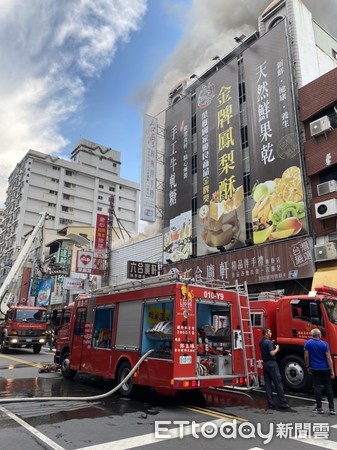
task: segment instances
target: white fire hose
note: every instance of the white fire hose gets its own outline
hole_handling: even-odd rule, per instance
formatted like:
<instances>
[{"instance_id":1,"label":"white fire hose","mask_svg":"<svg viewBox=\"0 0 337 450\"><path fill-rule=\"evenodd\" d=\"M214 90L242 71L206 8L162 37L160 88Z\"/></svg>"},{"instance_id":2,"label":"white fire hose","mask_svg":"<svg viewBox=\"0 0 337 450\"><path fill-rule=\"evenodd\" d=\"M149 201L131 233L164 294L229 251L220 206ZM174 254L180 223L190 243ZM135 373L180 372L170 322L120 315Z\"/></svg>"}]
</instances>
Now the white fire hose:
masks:
<instances>
[{"instance_id":1,"label":"white fire hose","mask_svg":"<svg viewBox=\"0 0 337 450\"><path fill-rule=\"evenodd\" d=\"M115 387L111 390L103 394L93 396L79 397L33 397L25 398L21 397L9 398L0 398L0 403L30 402L58 401L93 401L102 399L107 397L113 394L130 378L140 365L155 349L151 349L145 353L136 364L125 378Z\"/></svg>"}]
</instances>

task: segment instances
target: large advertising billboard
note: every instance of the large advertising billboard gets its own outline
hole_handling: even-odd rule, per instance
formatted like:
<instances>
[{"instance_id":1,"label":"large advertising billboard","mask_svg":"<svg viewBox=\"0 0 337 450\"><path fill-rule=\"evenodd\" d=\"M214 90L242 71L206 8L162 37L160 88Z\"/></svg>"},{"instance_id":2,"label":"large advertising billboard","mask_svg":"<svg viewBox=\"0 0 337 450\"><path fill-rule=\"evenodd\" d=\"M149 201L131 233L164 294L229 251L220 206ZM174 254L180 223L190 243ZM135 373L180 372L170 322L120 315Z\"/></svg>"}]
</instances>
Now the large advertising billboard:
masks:
<instances>
[{"instance_id":1,"label":"large advertising billboard","mask_svg":"<svg viewBox=\"0 0 337 450\"><path fill-rule=\"evenodd\" d=\"M150 222L155 222L156 218L156 185L157 145L158 123L156 118L145 114L144 116L143 129L142 156L142 168L141 191L141 208L140 219Z\"/></svg>"},{"instance_id":2,"label":"large advertising billboard","mask_svg":"<svg viewBox=\"0 0 337 450\"><path fill-rule=\"evenodd\" d=\"M192 253L192 182L191 159L191 96L187 95L169 108L166 113L165 166L165 195L164 226L165 230L164 237L164 260L178 261L188 258Z\"/></svg>"},{"instance_id":3,"label":"large advertising billboard","mask_svg":"<svg viewBox=\"0 0 337 450\"><path fill-rule=\"evenodd\" d=\"M263 36L244 52L243 57L248 117L249 154L250 160L250 179L252 199L252 212L251 217L253 229L253 237L254 245L287 238L306 233L308 228L307 223L300 153L300 147L294 98L292 88L292 80L286 32L286 22L282 21Z\"/></svg>"},{"instance_id":4,"label":"large advertising billboard","mask_svg":"<svg viewBox=\"0 0 337 450\"><path fill-rule=\"evenodd\" d=\"M196 91L196 119L198 160L197 164L198 170L197 193L198 203L197 226L197 255L203 255L219 251L219 247L232 248L244 245L245 235L244 200L242 158L239 113L238 68L236 60L221 68L205 82L200 85Z\"/></svg>"}]
</instances>

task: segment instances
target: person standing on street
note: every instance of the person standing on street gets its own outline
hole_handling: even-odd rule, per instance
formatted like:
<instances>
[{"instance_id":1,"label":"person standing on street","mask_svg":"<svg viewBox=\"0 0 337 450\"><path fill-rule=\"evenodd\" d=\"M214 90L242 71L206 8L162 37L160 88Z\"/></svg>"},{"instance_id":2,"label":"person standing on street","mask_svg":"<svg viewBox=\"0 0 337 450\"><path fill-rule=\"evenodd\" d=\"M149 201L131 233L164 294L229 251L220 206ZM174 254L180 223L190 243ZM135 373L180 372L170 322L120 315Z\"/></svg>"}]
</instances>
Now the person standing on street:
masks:
<instances>
[{"instance_id":1,"label":"person standing on street","mask_svg":"<svg viewBox=\"0 0 337 450\"><path fill-rule=\"evenodd\" d=\"M316 407L314 411L320 414L323 414L322 404L321 385L325 387L329 405L329 410L331 415L335 415L334 401L331 380L335 377L332 358L331 358L329 346L326 342L321 340L321 331L317 328L311 330L311 334L312 338L307 341L304 347L304 356L307 369L309 374L312 374L315 398L316 402Z\"/></svg>"},{"instance_id":2,"label":"person standing on street","mask_svg":"<svg viewBox=\"0 0 337 450\"><path fill-rule=\"evenodd\" d=\"M273 397L272 388L272 383L273 381L281 406L280 404L281 409L287 409L290 407L287 403L285 398L283 385L279 368L276 359L276 355L279 350L279 345L275 345L271 340L272 333L270 329L266 328L262 330L263 336L259 343L260 348L263 361L263 369L265 385L265 389L268 403L268 407L271 409L275 408Z\"/></svg>"}]
</instances>

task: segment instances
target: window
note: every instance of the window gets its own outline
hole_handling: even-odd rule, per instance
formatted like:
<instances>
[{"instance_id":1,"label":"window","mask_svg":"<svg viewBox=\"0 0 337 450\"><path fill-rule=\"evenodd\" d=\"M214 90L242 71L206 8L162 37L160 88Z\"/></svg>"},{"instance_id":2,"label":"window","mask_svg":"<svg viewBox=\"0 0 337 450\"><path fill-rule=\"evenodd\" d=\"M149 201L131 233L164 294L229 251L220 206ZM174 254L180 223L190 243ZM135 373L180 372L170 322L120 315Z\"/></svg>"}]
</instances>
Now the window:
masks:
<instances>
[{"instance_id":1,"label":"window","mask_svg":"<svg viewBox=\"0 0 337 450\"><path fill-rule=\"evenodd\" d=\"M196 215L197 213L197 194L193 194L192 199L192 216Z\"/></svg>"},{"instance_id":2,"label":"window","mask_svg":"<svg viewBox=\"0 0 337 450\"><path fill-rule=\"evenodd\" d=\"M99 183L99 188L102 189L104 189L104 185L100 184Z\"/></svg>"},{"instance_id":3,"label":"window","mask_svg":"<svg viewBox=\"0 0 337 450\"><path fill-rule=\"evenodd\" d=\"M59 180L54 178L52 178L51 181L55 183L59 183Z\"/></svg>"},{"instance_id":4,"label":"window","mask_svg":"<svg viewBox=\"0 0 337 450\"><path fill-rule=\"evenodd\" d=\"M86 319L86 312L87 314L86 308L78 308L77 312L76 313L75 325L74 332L75 335L82 335L84 332L85 325Z\"/></svg>"},{"instance_id":5,"label":"window","mask_svg":"<svg viewBox=\"0 0 337 450\"><path fill-rule=\"evenodd\" d=\"M75 184L67 182L64 182L64 187L69 188L75 188L76 186Z\"/></svg>"},{"instance_id":6,"label":"window","mask_svg":"<svg viewBox=\"0 0 337 450\"><path fill-rule=\"evenodd\" d=\"M337 60L337 51L333 49L332 50L332 55L335 60Z\"/></svg>"},{"instance_id":7,"label":"window","mask_svg":"<svg viewBox=\"0 0 337 450\"><path fill-rule=\"evenodd\" d=\"M66 170L65 173L67 176L73 176L74 172L70 170Z\"/></svg>"},{"instance_id":8,"label":"window","mask_svg":"<svg viewBox=\"0 0 337 450\"><path fill-rule=\"evenodd\" d=\"M197 172L197 154L193 154L192 157L192 174L198 173Z\"/></svg>"},{"instance_id":9,"label":"window","mask_svg":"<svg viewBox=\"0 0 337 450\"><path fill-rule=\"evenodd\" d=\"M59 171L60 169L60 167L55 166L51 167L54 169L52 170Z\"/></svg>"},{"instance_id":10,"label":"window","mask_svg":"<svg viewBox=\"0 0 337 450\"><path fill-rule=\"evenodd\" d=\"M49 190L49 193L53 195L57 195L57 191Z\"/></svg>"},{"instance_id":11,"label":"window","mask_svg":"<svg viewBox=\"0 0 337 450\"><path fill-rule=\"evenodd\" d=\"M115 187L110 186L109 189L109 191L114 192L115 191Z\"/></svg>"},{"instance_id":12,"label":"window","mask_svg":"<svg viewBox=\"0 0 337 450\"><path fill-rule=\"evenodd\" d=\"M56 204L54 203L48 203L48 207L56 207Z\"/></svg>"},{"instance_id":13,"label":"window","mask_svg":"<svg viewBox=\"0 0 337 450\"><path fill-rule=\"evenodd\" d=\"M98 198L99 200L103 200L103 196L99 195Z\"/></svg>"},{"instance_id":14,"label":"window","mask_svg":"<svg viewBox=\"0 0 337 450\"><path fill-rule=\"evenodd\" d=\"M100 206L99 208L98 206L97 211L101 211L100 212L103 210Z\"/></svg>"},{"instance_id":15,"label":"window","mask_svg":"<svg viewBox=\"0 0 337 450\"><path fill-rule=\"evenodd\" d=\"M63 199L70 200L70 195L68 194L63 194Z\"/></svg>"},{"instance_id":16,"label":"window","mask_svg":"<svg viewBox=\"0 0 337 450\"><path fill-rule=\"evenodd\" d=\"M62 206L61 208L63 212L69 212L69 208L65 206Z\"/></svg>"},{"instance_id":17,"label":"window","mask_svg":"<svg viewBox=\"0 0 337 450\"><path fill-rule=\"evenodd\" d=\"M261 327L263 323L263 314L262 312L254 313L256 312L252 313L251 314L251 319L252 327Z\"/></svg>"}]
</instances>

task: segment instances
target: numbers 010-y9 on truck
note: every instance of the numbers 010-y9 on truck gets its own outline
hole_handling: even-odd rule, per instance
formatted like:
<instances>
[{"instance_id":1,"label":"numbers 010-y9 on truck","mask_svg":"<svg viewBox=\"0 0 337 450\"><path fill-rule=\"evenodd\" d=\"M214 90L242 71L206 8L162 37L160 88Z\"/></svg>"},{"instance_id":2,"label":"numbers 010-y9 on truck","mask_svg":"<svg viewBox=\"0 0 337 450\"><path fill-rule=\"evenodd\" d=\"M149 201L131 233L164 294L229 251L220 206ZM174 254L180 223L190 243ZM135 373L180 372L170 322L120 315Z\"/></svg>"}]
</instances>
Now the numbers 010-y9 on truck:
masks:
<instances>
[{"instance_id":1,"label":"numbers 010-y9 on truck","mask_svg":"<svg viewBox=\"0 0 337 450\"><path fill-rule=\"evenodd\" d=\"M54 363L60 364L62 375L68 379L79 372L115 379L120 386L119 391L122 396L129 396L137 386L147 386L166 394L173 395L178 391L230 385L250 387L257 378L247 290L237 286L234 290L200 284L177 275L164 275L95 291L90 295L79 295L72 304L65 307L58 332ZM138 366L132 376L123 384L126 377L148 351L153 351Z\"/></svg>"},{"instance_id":2,"label":"numbers 010-y9 on truck","mask_svg":"<svg viewBox=\"0 0 337 450\"><path fill-rule=\"evenodd\" d=\"M320 328L323 338L329 345L335 370L337 374L337 289L324 286L316 286L315 290L306 295L287 296L273 293L261 293L250 299L251 318L257 359L257 368L260 379L263 379L262 360L258 343L262 336L262 328L270 328L272 332L272 338L280 347L277 357L285 387L295 392L304 391L312 386L312 380L306 369L303 348L306 341L312 337L310 333L313 328Z\"/></svg>"}]
</instances>

